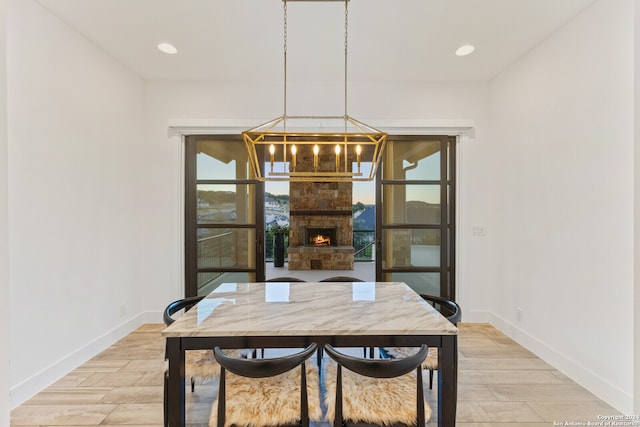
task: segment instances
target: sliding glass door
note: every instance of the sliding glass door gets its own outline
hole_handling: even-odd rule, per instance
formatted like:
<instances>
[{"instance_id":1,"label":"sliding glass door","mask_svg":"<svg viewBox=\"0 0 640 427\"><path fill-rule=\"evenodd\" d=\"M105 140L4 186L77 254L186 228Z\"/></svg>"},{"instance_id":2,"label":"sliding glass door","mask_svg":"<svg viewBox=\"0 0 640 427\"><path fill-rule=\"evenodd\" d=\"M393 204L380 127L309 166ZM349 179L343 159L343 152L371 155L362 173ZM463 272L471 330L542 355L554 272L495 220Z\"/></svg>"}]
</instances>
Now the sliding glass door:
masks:
<instances>
[{"instance_id":1,"label":"sliding glass door","mask_svg":"<svg viewBox=\"0 0 640 427\"><path fill-rule=\"evenodd\" d=\"M455 137L390 136L376 181L377 212L376 217L376 259L376 278L383 281L404 281L417 292L455 298Z\"/></svg>"},{"instance_id":2,"label":"sliding glass door","mask_svg":"<svg viewBox=\"0 0 640 427\"><path fill-rule=\"evenodd\" d=\"M264 231L264 184L253 179L246 151L240 135L224 136L190 136L186 138L185 194L185 295L190 296L207 294L221 283L254 281L264 277L263 235Z\"/></svg>"}]
</instances>

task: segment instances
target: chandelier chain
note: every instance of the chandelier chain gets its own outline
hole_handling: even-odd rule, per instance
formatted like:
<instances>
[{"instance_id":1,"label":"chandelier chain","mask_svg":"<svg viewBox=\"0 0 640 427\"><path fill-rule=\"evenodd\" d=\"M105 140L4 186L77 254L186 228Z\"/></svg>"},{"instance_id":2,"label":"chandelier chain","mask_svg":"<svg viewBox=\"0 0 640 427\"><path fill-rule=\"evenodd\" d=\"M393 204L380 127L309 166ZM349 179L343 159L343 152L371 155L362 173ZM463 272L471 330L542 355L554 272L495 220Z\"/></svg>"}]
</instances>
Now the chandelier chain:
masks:
<instances>
[{"instance_id":1,"label":"chandelier chain","mask_svg":"<svg viewBox=\"0 0 640 427\"><path fill-rule=\"evenodd\" d=\"M345 55L344 62L344 111L345 121L348 116L347 109L347 70L348 48L348 10L349 0L345 0L345 22L344 27L345 25L344 32L344 57ZM346 127L346 120L345 122L345 129Z\"/></svg>"},{"instance_id":2,"label":"chandelier chain","mask_svg":"<svg viewBox=\"0 0 640 427\"><path fill-rule=\"evenodd\" d=\"M284 51L286 54L287 50L287 0L283 0L283 30L284 28L283 37L283 45Z\"/></svg>"},{"instance_id":3,"label":"chandelier chain","mask_svg":"<svg viewBox=\"0 0 640 427\"><path fill-rule=\"evenodd\" d=\"M283 0L283 37L284 69L284 92L283 111L285 119L285 129L286 127L287 105L287 0Z\"/></svg>"},{"instance_id":4,"label":"chandelier chain","mask_svg":"<svg viewBox=\"0 0 640 427\"><path fill-rule=\"evenodd\" d=\"M345 27L344 40L345 54L347 53L348 47L348 4L349 4L348 0L346 0L345 3Z\"/></svg>"}]
</instances>

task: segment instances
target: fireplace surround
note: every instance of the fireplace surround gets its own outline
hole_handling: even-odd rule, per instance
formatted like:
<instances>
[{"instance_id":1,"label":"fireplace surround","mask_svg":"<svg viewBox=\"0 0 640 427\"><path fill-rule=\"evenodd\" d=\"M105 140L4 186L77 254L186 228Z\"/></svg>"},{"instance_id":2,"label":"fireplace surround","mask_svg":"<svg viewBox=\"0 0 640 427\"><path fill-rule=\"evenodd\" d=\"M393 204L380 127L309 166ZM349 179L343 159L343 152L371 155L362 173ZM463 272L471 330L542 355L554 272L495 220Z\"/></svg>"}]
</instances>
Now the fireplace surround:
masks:
<instances>
[{"instance_id":1,"label":"fireplace surround","mask_svg":"<svg viewBox=\"0 0 640 427\"><path fill-rule=\"evenodd\" d=\"M352 197L352 184L333 182L326 183L310 182L290 182L290 228L288 254L288 270L353 270L354 266ZM308 240L319 234L329 238L330 244L315 244Z\"/></svg>"}]
</instances>

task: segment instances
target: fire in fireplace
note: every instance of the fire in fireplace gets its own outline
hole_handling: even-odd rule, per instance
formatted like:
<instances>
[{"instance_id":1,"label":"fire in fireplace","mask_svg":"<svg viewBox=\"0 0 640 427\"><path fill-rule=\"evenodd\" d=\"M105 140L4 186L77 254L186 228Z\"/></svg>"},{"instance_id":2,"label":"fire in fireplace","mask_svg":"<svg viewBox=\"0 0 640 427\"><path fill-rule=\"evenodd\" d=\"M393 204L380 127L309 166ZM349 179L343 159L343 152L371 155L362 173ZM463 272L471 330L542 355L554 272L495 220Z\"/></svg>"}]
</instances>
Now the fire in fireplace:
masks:
<instances>
[{"instance_id":1,"label":"fire in fireplace","mask_svg":"<svg viewBox=\"0 0 640 427\"><path fill-rule=\"evenodd\" d=\"M319 234L314 237L310 237L310 243L315 246L331 246L331 238L328 236L326 236Z\"/></svg>"},{"instance_id":2,"label":"fire in fireplace","mask_svg":"<svg viewBox=\"0 0 640 427\"><path fill-rule=\"evenodd\" d=\"M307 246L337 246L336 237L336 228L309 228L311 227L305 229L305 241Z\"/></svg>"}]
</instances>

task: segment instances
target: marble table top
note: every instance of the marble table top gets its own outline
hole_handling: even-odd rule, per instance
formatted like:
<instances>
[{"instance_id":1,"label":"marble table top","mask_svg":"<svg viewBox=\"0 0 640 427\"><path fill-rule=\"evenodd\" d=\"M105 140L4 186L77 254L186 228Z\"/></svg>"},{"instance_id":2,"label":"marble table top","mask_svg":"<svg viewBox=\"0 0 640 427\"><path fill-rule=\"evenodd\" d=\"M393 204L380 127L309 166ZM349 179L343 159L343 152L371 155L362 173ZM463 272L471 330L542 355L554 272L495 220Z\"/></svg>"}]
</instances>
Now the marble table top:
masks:
<instances>
[{"instance_id":1,"label":"marble table top","mask_svg":"<svg viewBox=\"0 0 640 427\"><path fill-rule=\"evenodd\" d=\"M221 285L185 314L162 332L165 337L212 336L222 337L241 336L385 335L457 335L457 328L448 321L403 282L269 282L265 283L226 283Z\"/></svg>"}]
</instances>

